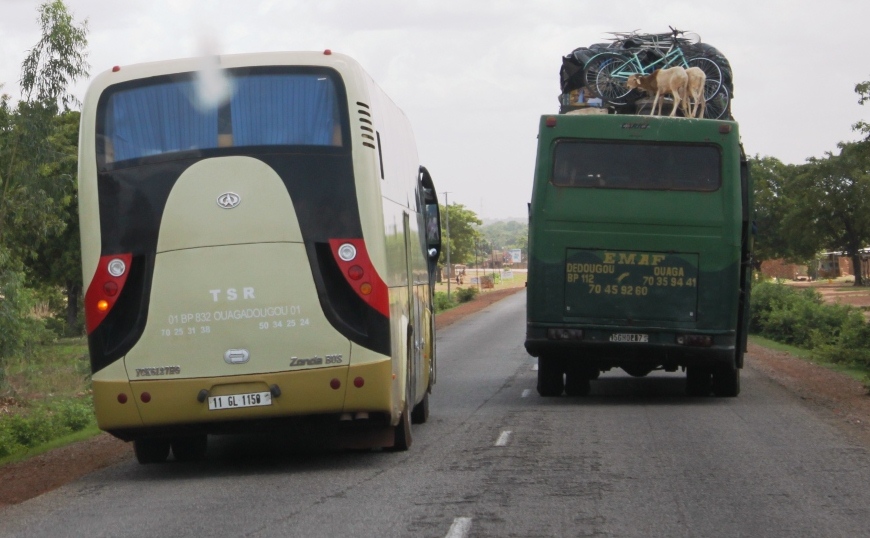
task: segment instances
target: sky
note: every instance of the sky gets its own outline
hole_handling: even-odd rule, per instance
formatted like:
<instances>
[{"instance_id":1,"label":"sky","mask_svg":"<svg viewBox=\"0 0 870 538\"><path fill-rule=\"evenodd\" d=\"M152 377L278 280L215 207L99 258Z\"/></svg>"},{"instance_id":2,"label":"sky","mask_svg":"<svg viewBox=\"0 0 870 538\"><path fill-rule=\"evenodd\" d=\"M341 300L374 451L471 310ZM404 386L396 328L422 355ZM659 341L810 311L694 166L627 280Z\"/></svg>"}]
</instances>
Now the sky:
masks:
<instances>
[{"instance_id":1,"label":"sky","mask_svg":"<svg viewBox=\"0 0 870 538\"><path fill-rule=\"evenodd\" d=\"M695 32L729 58L734 75L733 117L739 122L742 142L748 155L770 156L795 165L837 150L837 143L860 138L850 127L859 120L870 120L870 106L860 107L854 85L870 79L870 62L865 59L870 2L855 0L730 0L726 2L660 0L623 0L612 4L582 0L110 0L64 0L77 23L87 20L90 77L119 65L196 56L210 43L210 51L224 54L284 50L332 50L354 57L407 115L414 129L420 161L431 171L441 202L462 204L485 219L525 218L531 194L539 116L558 112L560 58L576 48L605 41L610 31L668 32L668 26ZM41 37L37 9L43 0L0 0L0 91L18 100L21 63ZM71 92L82 100L90 79L77 82Z\"/></svg>"}]
</instances>

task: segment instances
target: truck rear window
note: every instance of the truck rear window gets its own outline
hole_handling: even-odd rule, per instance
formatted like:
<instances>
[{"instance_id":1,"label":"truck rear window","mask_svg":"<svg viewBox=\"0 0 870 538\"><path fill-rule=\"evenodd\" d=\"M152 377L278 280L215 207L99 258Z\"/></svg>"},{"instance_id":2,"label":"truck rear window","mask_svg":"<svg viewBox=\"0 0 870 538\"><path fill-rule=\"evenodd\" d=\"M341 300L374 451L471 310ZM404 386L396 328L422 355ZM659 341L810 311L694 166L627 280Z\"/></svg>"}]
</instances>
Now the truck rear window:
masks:
<instances>
[{"instance_id":1,"label":"truck rear window","mask_svg":"<svg viewBox=\"0 0 870 538\"><path fill-rule=\"evenodd\" d=\"M714 191L721 186L721 155L718 147L711 145L691 145L668 143L635 143L576 140L561 140L556 143L553 154L552 184L564 187L630 189L649 190Z\"/></svg>"}]
</instances>

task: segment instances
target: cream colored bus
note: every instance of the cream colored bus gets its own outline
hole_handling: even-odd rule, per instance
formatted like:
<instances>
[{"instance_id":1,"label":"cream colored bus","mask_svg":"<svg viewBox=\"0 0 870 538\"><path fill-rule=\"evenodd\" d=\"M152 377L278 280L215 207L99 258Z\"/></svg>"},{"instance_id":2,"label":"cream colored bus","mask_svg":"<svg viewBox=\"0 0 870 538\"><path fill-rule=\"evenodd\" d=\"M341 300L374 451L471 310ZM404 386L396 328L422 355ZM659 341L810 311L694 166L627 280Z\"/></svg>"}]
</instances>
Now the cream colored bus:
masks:
<instances>
[{"instance_id":1,"label":"cream colored bus","mask_svg":"<svg viewBox=\"0 0 870 538\"><path fill-rule=\"evenodd\" d=\"M163 462L171 454L180 461L204 458L209 434L310 427L327 435L345 435L367 446L405 450L411 445L411 423L425 423L436 367L433 299L434 269L441 248L438 203L431 177L419 163L412 130L405 116L354 59L327 51L232 55L115 67L94 79L84 101L80 134L79 195L85 304L96 414L100 428L132 443L140 463Z\"/></svg>"}]
</instances>

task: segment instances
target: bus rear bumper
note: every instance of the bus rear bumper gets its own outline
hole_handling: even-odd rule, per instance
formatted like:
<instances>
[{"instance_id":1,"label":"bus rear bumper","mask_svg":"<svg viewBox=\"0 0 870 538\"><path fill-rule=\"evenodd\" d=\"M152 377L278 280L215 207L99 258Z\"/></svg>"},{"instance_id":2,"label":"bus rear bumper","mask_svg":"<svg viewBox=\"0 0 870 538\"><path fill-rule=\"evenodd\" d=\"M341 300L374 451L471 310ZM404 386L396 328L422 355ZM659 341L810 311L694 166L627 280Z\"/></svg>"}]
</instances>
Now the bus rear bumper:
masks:
<instances>
[{"instance_id":1,"label":"bus rear bumper","mask_svg":"<svg viewBox=\"0 0 870 538\"><path fill-rule=\"evenodd\" d=\"M221 433L227 431L256 431L274 422L313 417L336 422L341 415L348 414L352 417L368 416L373 421L382 420L389 426L394 384L390 359L357 365L227 377L136 381L114 380L93 382L94 403L99 427L126 441L145 435L160 435L184 432ZM209 410L209 397L257 393L271 393L271 405Z\"/></svg>"}]
</instances>

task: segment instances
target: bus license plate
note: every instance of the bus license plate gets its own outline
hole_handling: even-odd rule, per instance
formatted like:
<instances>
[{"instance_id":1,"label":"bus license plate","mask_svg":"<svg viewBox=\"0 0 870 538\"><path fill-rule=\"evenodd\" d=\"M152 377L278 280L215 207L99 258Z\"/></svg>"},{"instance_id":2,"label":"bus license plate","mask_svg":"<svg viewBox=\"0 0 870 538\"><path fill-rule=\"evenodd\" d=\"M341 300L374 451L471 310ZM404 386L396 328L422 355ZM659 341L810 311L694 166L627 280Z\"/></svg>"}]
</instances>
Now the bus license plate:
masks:
<instances>
[{"instance_id":1,"label":"bus license plate","mask_svg":"<svg viewBox=\"0 0 870 538\"><path fill-rule=\"evenodd\" d=\"M238 394L209 397L209 410L218 410L272 405L272 396L270 392L258 392L256 393Z\"/></svg>"},{"instance_id":2,"label":"bus license plate","mask_svg":"<svg viewBox=\"0 0 870 538\"><path fill-rule=\"evenodd\" d=\"M649 343L649 334L619 333L615 333L610 336L609 341L612 342L616 342L633 343L637 342L642 343Z\"/></svg>"}]
</instances>

